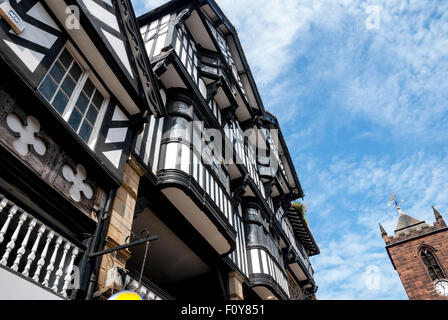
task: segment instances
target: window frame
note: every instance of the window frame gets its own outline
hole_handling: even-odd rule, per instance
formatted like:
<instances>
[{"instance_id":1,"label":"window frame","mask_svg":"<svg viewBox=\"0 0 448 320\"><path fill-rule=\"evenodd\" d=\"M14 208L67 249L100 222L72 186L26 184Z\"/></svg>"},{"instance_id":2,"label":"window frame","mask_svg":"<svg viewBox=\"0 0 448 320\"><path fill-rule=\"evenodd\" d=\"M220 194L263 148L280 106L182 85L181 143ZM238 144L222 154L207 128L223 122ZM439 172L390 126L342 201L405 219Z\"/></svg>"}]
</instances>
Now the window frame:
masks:
<instances>
[{"instance_id":1,"label":"window frame","mask_svg":"<svg viewBox=\"0 0 448 320\"><path fill-rule=\"evenodd\" d=\"M108 92L98 79L93 71L85 60L71 42L67 41L60 51L57 56L48 69L45 75L37 87L37 90L52 108L56 110L52 103L45 97L39 89L42 84L48 77L53 67L59 59L62 53L66 50L71 54L74 60L81 67L82 72L68 101L62 114L58 114L78 137L92 150L95 148L102 125L104 121L104 117L111 98ZM102 95L104 99L102 103L99 107L98 114L89 137L88 141L84 141L81 137L78 132L85 120L88 108L84 114L77 130L71 127L69 120L74 110L77 101L87 81L89 78L96 90ZM58 91L62 83L62 79L60 84L58 86Z\"/></svg>"},{"instance_id":2,"label":"window frame","mask_svg":"<svg viewBox=\"0 0 448 320\"><path fill-rule=\"evenodd\" d=\"M432 282L434 282L446 278L446 274L441 265L437 257L433 248L425 246L423 246L419 251L420 258L423 265L426 269L429 276ZM427 262L431 265L427 265L425 262L424 255L427 256L429 252L432 256L435 262L435 264L430 264L430 262L429 258L425 258L429 261ZM435 270L435 267L437 267L441 273L441 277L439 277L439 276ZM433 272L436 278L434 280L431 275L431 271Z\"/></svg>"}]
</instances>

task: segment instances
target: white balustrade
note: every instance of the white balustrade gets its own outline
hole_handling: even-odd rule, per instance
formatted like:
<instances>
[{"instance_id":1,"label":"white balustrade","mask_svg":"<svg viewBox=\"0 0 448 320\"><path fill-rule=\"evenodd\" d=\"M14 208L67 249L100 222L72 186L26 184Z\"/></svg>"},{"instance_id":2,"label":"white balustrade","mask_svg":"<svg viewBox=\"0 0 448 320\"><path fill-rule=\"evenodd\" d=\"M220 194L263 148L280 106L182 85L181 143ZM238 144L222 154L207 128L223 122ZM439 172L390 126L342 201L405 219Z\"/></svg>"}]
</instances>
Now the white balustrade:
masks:
<instances>
[{"instance_id":1,"label":"white balustrade","mask_svg":"<svg viewBox=\"0 0 448 320\"><path fill-rule=\"evenodd\" d=\"M64 278L64 285L61 294L65 297L67 297L67 290L71 282L73 277L72 275L74 264L75 259L79 252L79 249L76 247L74 247L72 251L71 258L66 274Z\"/></svg>"},{"instance_id":2,"label":"white balustrade","mask_svg":"<svg viewBox=\"0 0 448 320\"><path fill-rule=\"evenodd\" d=\"M9 213L7 217L7 219L2 228L0 231L0 244L2 243L4 239L4 235L5 235L8 229L10 223L13 217L16 213L18 209L18 207L14 205L10 208Z\"/></svg>"},{"instance_id":3,"label":"white balustrade","mask_svg":"<svg viewBox=\"0 0 448 320\"><path fill-rule=\"evenodd\" d=\"M4 197L0 203L0 213L1 213L8 203L8 200L5 198Z\"/></svg>"},{"instance_id":4,"label":"white balustrade","mask_svg":"<svg viewBox=\"0 0 448 320\"><path fill-rule=\"evenodd\" d=\"M15 272L19 272L30 280L40 283L45 287L65 297L70 293L76 259L81 250L69 241L34 217L30 213L26 212L0 194L0 258L1 256L0 264L4 267L9 268Z\"/></svg>"},{"instance_id":5,"label":"white balustrade","mask_svg":"<svg viewBox=\"0 0 448 320\"><path fill-rule=\"evenodd\" d=\"M130 275L126 275L125 282L125 287L126 289L137 293L142 296L145 300L165 300L161 297L151 289L143 284L139 284L139 282L131 277Z\"/></svg>"},{"instance_id":6,"label":"white balustrade","mask_svg":"<svg viewBox=\"0 0 448 320\"><path fill-rule=\"evenodd\" d=\"M37 267L34 275L33 278L34 281L39 282L39 276L42 268L45 263L45 261L47 254L49 245L54 236L54 232L50 231L49 233L48 231L46 242L40 258L37 263Z\"/></svg>"},{"instance_id":7,"label":"white balustrade","mask_svg":"<svg viewBox=\"0 0 448 320\"><path fill-rule=\"evenodd\" d=\"M47 228L43 225L39 228L36 240L34 243L30 253L27 258L27 263L22 273L25 276L29 276L29 271L31 267L31 265L34 260L36 256L37 249L41 238L46 229Z\"/></svg>"},{"instance_id":8,"label":"white balustrade","mask_svg":"<svg viewBox=\"0 0 448 320\"><path fill-rule=\"evenodd\" d=\"M53 285L52 290L56 291L57 293L60 281L60 280L63 274L63 267L64 267L67 254L71 246L70 243L66 243L64 246L63 257L62 255L58 269L56 273L56 278Z\"/></svg>"},{"instance_id":9,"label":"white balustrade","mask_svg":"<svg viewBox=\"0 0 448 320\"><path fill-rule=\"evenodd\" d=\"M50 262L47 267L47 271L46 275L44 279L43 285L48 287L48 285L50 277L51 274L54 269L54 265L56 258L57 253L61 244L63 240L63 239L60 235L56 241L56 244L52 255L50 261Z\"/></svg>"},{"instance_id":10,"label":"white balustrade","mask_svg":"<svg viewBox=\"0 0 448 320\"><path fill-rule=\"evenodd\" d=\"M6 250L0 262L1 265L5 265L6 267L7 261L12 250L15 246L16 241L21 228L28 215L26 212L23 212L20 217L19 220L18 224L10 240L7 245Z\"/></svg>"}]
</instances>

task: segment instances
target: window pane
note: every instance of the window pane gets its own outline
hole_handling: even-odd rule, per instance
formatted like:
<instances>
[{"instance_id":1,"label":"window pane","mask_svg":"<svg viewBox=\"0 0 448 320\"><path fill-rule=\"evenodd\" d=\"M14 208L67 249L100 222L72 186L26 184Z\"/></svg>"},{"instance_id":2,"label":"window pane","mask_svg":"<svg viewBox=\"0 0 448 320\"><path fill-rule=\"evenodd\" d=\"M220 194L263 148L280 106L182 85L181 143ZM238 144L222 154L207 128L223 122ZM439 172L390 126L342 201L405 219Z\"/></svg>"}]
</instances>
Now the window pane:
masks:
<instances>
[{"instance_id":1,"label":"window pane","mask_svg":"<svg viewBox=\"0 0 448 320\"><path fill-rule=\"evenodd\" d=\"M430 265L437 265L437 263L435 259L435 258L432 253L429 253L428 256L428 258Z\"/></svg>"},{"instance_id":2,"label":"window pane","mask_svg":"<svg viewBox=\"0 0 448 320\"><path fill-rule=\"evenodd\" d=\"M67 69L70 65L73 60L72 56L71 55L68 51L69 50L65 49L64 50L60 56L59 59L66 68Z\"/></svg>"},{"instance_id":3,"label":"window pane","mask_svg":"<svg viewBox=\"0 0 448 320\"><path fill-rule=\"evenodd\" d=\"M441 279L439 278L444 278L444 275L437 262L434 255L430 250L424 249L421 254L423 261L428 268L428 271L430 275L432 280Z\"/></svg>"},{"instance_id":4,"label":"window pane","mask_svg":"<svg viewBox=\"0 0 448 320\"><path fill-rule=\"evenodd\" d=\"M54 100L53 103L54 108L58 111L59 114L63 114L64 111L68 101L67 97L62 93L64 92L59 91Z\"/></svg>"},{"instance_id":5,"label":"window pane","mask_svg":"<svg viewBox=\"0 0 448 320\"><path fill-rule=\"evenodd\" d=\"M227 178L225 173L222 169L221 171L221 181L225 187L226 185L227 187Z\"/></svg>"},{"instance_id":6,"label":"window pane","mask_svg":"<svg viewBox=\"0 0 448 320\"><path fill-rule=\"evenodd\" d=\"M88 97L91 97L93 92L95 88L93 84L90 79L87 79L86 83L85 84L83 89L85 93L86 93Z\"/></svg>"},{"instance_id":7,"label":"window pane","mask_svg":"<svg viewBox=\"0 0 448 320\"><path fill-rule=\"evenodd\" d=\"M52 68L50 72L51 75L57 83L60 83L65 73L65 71L63 67L60 62L57 61Z\"/></svg>"},{"instance_id":8,"label":"window pane","mask_svg":"<svg viewBox=\"0 0 448 320\"><path fill-rule=\"evenodd\" d=\"M87 97L86 97L84 93L81 93L77 101L76 105L79 109L81 112L85 112L89 103L89 101Z\"/></svg>"},{"instance_id":9,"label":"window pane","mask_svg":"<svg viewBox=\"0 0 448 320\"><path fill-rule=\"evenodd\" d=\"M63 87L62 88L68 96L71 96L72 93L75 88L76 84L71 77L67 76L64 81L61 87Z\"/></svg>"},{"instance_id":10,"label":"window pane","mask_svg":"<svg viewBox=\"0 0 448 320\"><path fill-rule=\"evenodd\" d=\"M432 280L436 280L437 278L437 277L432 269L429 269L429 273Z\"/></svg>"},{"instance_id":11,"label":"window pane","mask_svg":"<svg viewBox=\"0 0 448 320\"><path fill-rule=\"evenodd\" d=\"M78 130L79 126L80 123L82 118L82 114L76 109L74 109L70 117L69 122L68 122L71 127L76 131Z\"/></svg>"},{"instance_id":12,"label":"window pane","mask_svg":"<svg viewBox=\"0 0 448 320\"><path fill-rule=\"evenodd\" d=\"M56 84L48 77L44 80L44 81L39 88L39 89L44 96L48 101L50 101L54 94L57 88Z\"/></svg>"},{"instance_id":13,"label":"window pane","mask_svg":"<svg viewBox=\"0 0 448 320\"><path fill-rule=\"evenodd\" d=\"M444 274L443 273L439 267L440 266L436 266L435 268L435 272L438 279L440 279L444 278Z\"/></svg>"},{"instance_id":14,"label":"window pane","mask_svg":"<svg viewBox=\"0 0 448 320\"><path fill-rule=\"evenodd\" d=\"M173 117L175 118L171 118L171 133L170 137L173 138L185 138L187 125L188 121L186 119L178 117Z\"/></svg>"},{"instance_id":15,"label":"window pane","mask_svg":"<svg viewBox=\"0 0 448 320\"><path fill-rule=\"evenodd\" d=\"M78 81L79 78L82 73L82 70L79 65L75 62L70 70L70 73L75 80L76 81Z\"/></svg>"},{"instance_id":16,"label":"window pane","mask_svg":"<svg viewBox=\"0 0 448 320\"><path fill-rule=\"evenodd\" d=\"M87 118L90 122L93 126L95 122L97 117L98 113L97 109L95 107L91 105L87 114Z\"/></svg>"},{"instance_id":17,"label":"window pane","mask_svg":"<svg viewBox=\"0 0 448 320\"><path fill-rule=\"evenodd\" d=\"M84 121L84 122L79 133L80 137L86 142L89 140L92 129L92 127L87 123L89 122Z\"/></svg>"},{"instance_id":18,"label":"window pane","mask_svg":"<svg viewBox=\"0 0 448 320\"><path fill-rule=\"evenodd\" d=\"M99 108L100 108L104 99L102 95L98 92L98 89L95 93L93 100L93 103Z\"/></svg>"}]
</instances>

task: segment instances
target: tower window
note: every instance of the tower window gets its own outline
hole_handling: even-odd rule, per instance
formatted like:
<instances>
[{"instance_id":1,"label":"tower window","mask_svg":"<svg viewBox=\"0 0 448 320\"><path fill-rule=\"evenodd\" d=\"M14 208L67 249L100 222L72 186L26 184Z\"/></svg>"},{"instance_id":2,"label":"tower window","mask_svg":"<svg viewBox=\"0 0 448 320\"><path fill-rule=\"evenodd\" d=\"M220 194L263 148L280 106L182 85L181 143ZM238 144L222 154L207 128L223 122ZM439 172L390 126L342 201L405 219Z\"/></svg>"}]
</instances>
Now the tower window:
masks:
<instances>
[{"instance_id":1,"label":"tower window","mask_svg":"<svg viewBox=\"0 0 448 320\"><path fill-rule=\"evenodd\" d=\"M421 256L424 263L427 268L431 278L433 281L436 280L445 278L445 276L433 253L432 251L426 248L424 248L421 252Z\"/></svg>"}]
</instances>

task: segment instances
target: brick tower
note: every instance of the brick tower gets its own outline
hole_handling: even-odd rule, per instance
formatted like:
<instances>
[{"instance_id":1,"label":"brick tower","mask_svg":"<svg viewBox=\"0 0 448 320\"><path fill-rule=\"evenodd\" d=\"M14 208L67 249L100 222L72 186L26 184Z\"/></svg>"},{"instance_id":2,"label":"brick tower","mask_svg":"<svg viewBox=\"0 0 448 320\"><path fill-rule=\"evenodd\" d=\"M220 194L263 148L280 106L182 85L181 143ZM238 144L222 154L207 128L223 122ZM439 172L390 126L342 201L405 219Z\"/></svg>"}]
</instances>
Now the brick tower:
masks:
<instances>
[{"instance_id":1,"label":"brick tower","mask_svg":"<svg viewBox=\"0 0 448 320\"><path fill-rule=\"evenodd\" d=\"M397 271L410 300L448 300L448 228L441 214L432 206L436 221L431 226L404 213L392 194L392 200L395 204L399 213L398 223L395 232L395 236L388 236L381 224L379 224L382 237L385 242L387 252L394 267Z\"/></svg>"}]
</instances>

